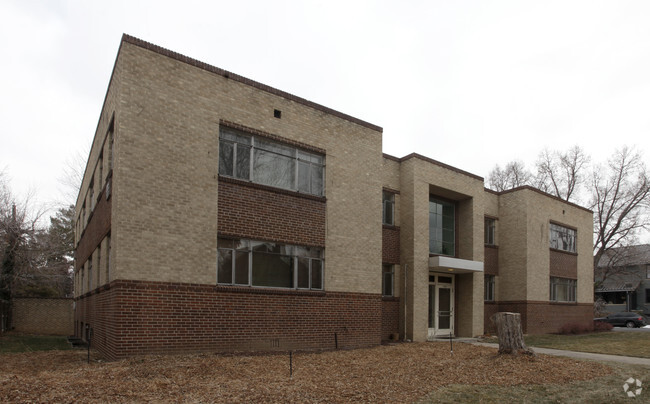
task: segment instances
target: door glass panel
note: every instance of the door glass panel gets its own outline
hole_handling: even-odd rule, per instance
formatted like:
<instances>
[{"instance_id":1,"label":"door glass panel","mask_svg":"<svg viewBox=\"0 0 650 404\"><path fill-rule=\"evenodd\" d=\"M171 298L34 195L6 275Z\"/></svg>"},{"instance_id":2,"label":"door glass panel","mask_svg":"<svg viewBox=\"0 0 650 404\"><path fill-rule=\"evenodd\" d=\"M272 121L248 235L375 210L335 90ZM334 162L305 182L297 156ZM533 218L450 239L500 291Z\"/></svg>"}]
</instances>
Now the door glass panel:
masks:
<instances>
[{"instance_id":1,"label":"door glass panel","mask_svg":"<svg viewBox=\"0 0 650 404\"><path fill-rule=\"evenodd\" d=\"M439 288L439 308L438 329L450 329L451 303L451 289L445 288Z\"/></svg>"},{"instance_id":2,"label":"door glass panel","mask_svg":"<svg viewBox=\"0 0 650 404\"><path fill-rule=\"evenodd\" d=\"M434 328L435 326L435 285L429 285L429 297L428 320L428 327L430 328Z\"/></svg>"}]
</instances>

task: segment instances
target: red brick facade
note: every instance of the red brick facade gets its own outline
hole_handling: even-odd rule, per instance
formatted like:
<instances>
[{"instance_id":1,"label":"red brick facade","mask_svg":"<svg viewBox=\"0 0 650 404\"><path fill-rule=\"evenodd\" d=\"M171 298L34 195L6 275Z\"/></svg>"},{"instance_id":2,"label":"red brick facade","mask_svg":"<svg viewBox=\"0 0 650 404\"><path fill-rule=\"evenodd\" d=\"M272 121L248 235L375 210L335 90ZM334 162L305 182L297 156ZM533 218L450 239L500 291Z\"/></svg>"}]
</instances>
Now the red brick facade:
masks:
<instances>
[{"instance_id":1,"label":"red brick facade","mask_svg":"<svg viewBox=\"0 0 650 404\"><path fill-rule=\"evenodd\" d=\"M516 312L521 314L523 333L532 334L557 333L562 326L568 323L577 323L589 326L592 324L593 312L593 305L588 304L540 302L498 302L498 311L503 312Z\"/></svg>"},{"instance_id":2,"label":"red brick facade","mask_svg":"<svg viewBox=\"0 0 650 404\"><path fill-rule=\"evenodd\" d=\"M382 328L381 337L382 341L390 340L391 336L395 334L399 336L400 316L400 303L398 297L384 297L382 300Z\"/></svg>"},{"instance_id":3,"label":"red brick facade","mask_svg":"<svg viewBox=\"0 0 650 404\"><path fill-rule=\"evenodd\" d=\"M573 279L577 279L577 256L576 254L550 249L550 276L568 278Z\"/></svg>"},{"instance_id":4,"label":"red brick facade","mask_svg":"<svg viewBox=\"0 0 650 404\"><path fill-rule=\"evenodd\" d=\"M400 231L399 227L383 225L382 232L382 262L389 264L400 264Z\"/></svg>"},{"instance_id":5,"label":"red brick facade","mask_svg":"<svg viewBox=\"0 0 650 404\"><path fill-rule=\"evenodd\" d=\"M130 281L114 281L107 287L101 288L78 299L75 321L78 333L82 323L90 325L94 331L91 345L110 360L138 354L219 351L314 349L353 348L378 345L382 338L382 299L380 295L331 292L310 292L154 282Z\"/></svg>"},{"instance_id":6,"label":"red brick facade","mask_svg":"<svg viewBox=\"0 0 650 404\"><path fill-rule=\"evenodd\" d=\"M325 239L326 203L324 198L305 195L227 178L220 176L218 192L218 230L220 234L263 240L269 240L293 244L325 247Z\"/></svg>"},{"instance_id":7,"label":"red brick facade","mask_svg":"<svg viewBox=\"0 0 650 404\"><path fill-rule=\"evenodd\" d=\"M484 251L484 271L486 275L499 275L498 266L498 255L499 251L497 246L485 246Z\"/></svg>"}]
</instances>

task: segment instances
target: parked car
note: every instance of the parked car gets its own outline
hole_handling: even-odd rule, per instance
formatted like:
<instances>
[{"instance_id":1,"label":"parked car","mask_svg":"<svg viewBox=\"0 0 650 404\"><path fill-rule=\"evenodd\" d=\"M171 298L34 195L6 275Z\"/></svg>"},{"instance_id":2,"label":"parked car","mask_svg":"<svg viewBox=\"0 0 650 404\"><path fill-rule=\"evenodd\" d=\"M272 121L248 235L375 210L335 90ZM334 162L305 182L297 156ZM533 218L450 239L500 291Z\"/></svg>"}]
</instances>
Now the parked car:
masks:
<instances>
[{"instance_id":1,"label":"parked car","mask_svg":"<svg viewBox=\"0 0 650 404\"><path fill-rule=\"evenodd\" d=\"M595 318L594 321L599 321L608 323L614 326L633 328L636 327L642 327L646 325L645 318L641 315L636 313L630 312L620 312L609 314L608 316L599 318Z\"/></svg>"}]
</instances>

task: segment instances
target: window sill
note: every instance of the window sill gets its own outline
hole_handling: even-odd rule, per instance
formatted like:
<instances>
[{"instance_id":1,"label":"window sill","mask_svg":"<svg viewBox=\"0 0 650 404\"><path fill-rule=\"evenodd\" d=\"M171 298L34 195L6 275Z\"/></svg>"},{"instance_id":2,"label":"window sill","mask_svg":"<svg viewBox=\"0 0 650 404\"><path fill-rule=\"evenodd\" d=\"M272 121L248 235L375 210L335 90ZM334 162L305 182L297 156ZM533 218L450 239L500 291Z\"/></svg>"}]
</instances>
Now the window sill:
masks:
<instances>
[{"instance_id":1,"label":"window sill","mask_svg":"<svg viewBox=\"0 0 650 404\"><path fill-rule=\"evenodd\" d=\"M565 301L567 302L561 301L550 301L549 303L552 305L560 305L569 306L573 306L577 305L577 302L575 301Z\"/></svg>"},{"instance_id":2,"label":"window sill","mask_svg":"<svg viewBox=\"0 0 650 404\"><path fill-rule=\"evenodd\" d=\"M291 289L287 288L273 288L252 286L228 285L218 284L216 286L217 291L223 291L237 293L246 293L272 295L291 295L314 296L325 296L326 292L323 290Z\"/></svg>"},{"instance_id":3,"label":"window sill","mask_svg":"<svg viewBox=\"0 0 650 404\"><path fill-rule=\"evenodd\" d=\"M567 251L553 248L549 248L550 250L551 251L565 254L570 255L577 256L578 254L579 253Z\"/></svg>"},{"instance_id":4,"label":"window sill","mask_svg":"<svg viewBox=\"0 0 650 404\"><path fill-rule=\"evenodd\" d=\"M398 226L394 225L382 224L382 228L394 230L398 230L401 228Z\"/></svg>"},{"instance_id":5,"label":"window sill","mask_svg":"<svg viewBox=\"0 0 650 404\"><path fill-rule=\"evenodd\" d=\"M226 176L220 175L219 174L218 179L221 182L225 182L244 186L257 189L298 197L322 202L326 202L327 200L325 196L318 196L299 192L270 186L256 183L250 181L242 180Z\"/></svg>"}]
</instances>

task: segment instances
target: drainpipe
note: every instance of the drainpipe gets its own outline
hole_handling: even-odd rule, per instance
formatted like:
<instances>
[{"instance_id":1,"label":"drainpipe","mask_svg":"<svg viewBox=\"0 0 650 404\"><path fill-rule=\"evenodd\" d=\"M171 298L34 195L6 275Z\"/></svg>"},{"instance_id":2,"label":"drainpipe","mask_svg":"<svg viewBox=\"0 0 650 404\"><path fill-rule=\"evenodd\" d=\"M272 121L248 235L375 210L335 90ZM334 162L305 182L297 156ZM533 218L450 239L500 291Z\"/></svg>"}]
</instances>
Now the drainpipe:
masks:
<instances>
[{"instance_id":1,"label":"drainpipe","mask_svg":"<svg viewBox=\"0 0 650 404\"><path fill-rule=\"evenodd\" d=\"M407 274L408 264L405 264L404 267L404 323L403 342L407 341L406 340L407 322Z\"/></svg>"}]
</instances>

